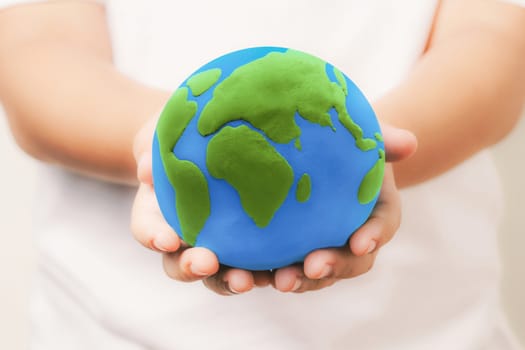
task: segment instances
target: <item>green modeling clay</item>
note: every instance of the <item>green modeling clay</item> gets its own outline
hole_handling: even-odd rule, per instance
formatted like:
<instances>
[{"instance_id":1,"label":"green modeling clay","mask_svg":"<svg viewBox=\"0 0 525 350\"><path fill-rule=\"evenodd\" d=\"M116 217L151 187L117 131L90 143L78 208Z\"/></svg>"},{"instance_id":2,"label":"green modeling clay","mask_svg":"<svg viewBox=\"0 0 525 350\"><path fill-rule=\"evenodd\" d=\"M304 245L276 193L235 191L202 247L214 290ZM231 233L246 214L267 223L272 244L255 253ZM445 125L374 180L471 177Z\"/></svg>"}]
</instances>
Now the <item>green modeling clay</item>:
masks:
<instances>
[{"instance_id":1,"label":"green modeling clay","mask_svg":"<svg viewBox=\"0 0 525 350\"><path fill-rule=\"evenodd\" d=\"M302 150L302 146L301 143L300 138L296 138L294 144L295 148L300 151Z\"/></svg>"},{"instance_id":2,"label":"green modeling clay","mask_svg":"<svg viewBox=\"0 0 525 350\"><path fill-rule=\"evenodd\" d=\"M317 124L334 128L329 112L330 108L335 108L341 122L354 138L359 149L364 150L373 149L377 143L372 139L365 139L361 128L349 117L345 103L345 93L338 84L330 81L325 71L326 63L319 59L294 50L289 50L284 53L274 52L238 68L215 88L212 98L203 109L198 122L199 133L204 136L214 133L223 125L234 120L245 120L264 133L273 141L279 143L287 143L300 136L301 132L294 119L296 112L304 119Z\"/></svg>"},{"instance_id":3,"label":"green modeling clay","mask_svg":"<svg viewBox=\"0 0 525 350\"><path fill-rule=\"evenodd\" d=\"M202 172L195 164L190 161L178 159L173 153L173 149L184 131L197 111L197 103L187 100L188 92L187 88L178 88L168 102L157 125L157 131L160 153L166 174L176 193L176 209L180 222L183 238L189 244L194 245L197 236L203 227L210 214L210 202L207 182Z\"/></svg>"},{"instance_id":4,"label":"green modeling clay","mask_svg":"<svg viewBox=\"0 0 525 350\"><path fill-rule=\"evenodd\" d=\"M345 96L348 95L348 89L347 85L346 80L343 75L338 69L334 67L333 69L334 73L335 76L345 95Z\"/></svg>"},{"instance_id":5,"label":"green modeling clay","mask_svg":"<svg viewBox=\"0 0 525 350\"><path fill-rule=\"evenodd\" d=\"M384 172L385 160L385 154L383 150L379 148L379 159L372 168L368 172L363 179L359 187L358 194L358 200L360 204L367 204L373 200L380 190L382 182Z\"/></svg>"},{"instance_id":6,"label":"green modeling clay","mask_svg":"<svg viewBox=\"0 0 525 350\"><path fill-rule=\"evenodd\" d=\"M298 182L296 193L296 197L297 201L301 202L305 202L309 199L311 192L311 181L310 176L306 173L304 174L303 174Z\"/></svg>"},{"instance_id":7,"label":"green modeling clay","mask_svg":"<svg viewBox=\"0 0 525 350\"><path fill-rule=\"evenodd\" d=\"M187 84L191 91L193 96L199 96L205 92L213 86L219 79L221 75L222 70L217 68L215 69L211 69L194 75L188 79Z\"/></svg>"},{"instance_id":8,"label":"green modeling clay","mask_svg":"<svg viewBox=\"0 0 525 350\"><path fill-rule=\"evenodd\" d=\"M274 214L286 198L293 182L293 171L288 163L268 142L261 134L244 125L237 127L225 126L208 142L206 162L208 170L213 177L226 180L239 194L242 206L258 227L263 227L268 225Z\"/></svg>"}]
</instances>

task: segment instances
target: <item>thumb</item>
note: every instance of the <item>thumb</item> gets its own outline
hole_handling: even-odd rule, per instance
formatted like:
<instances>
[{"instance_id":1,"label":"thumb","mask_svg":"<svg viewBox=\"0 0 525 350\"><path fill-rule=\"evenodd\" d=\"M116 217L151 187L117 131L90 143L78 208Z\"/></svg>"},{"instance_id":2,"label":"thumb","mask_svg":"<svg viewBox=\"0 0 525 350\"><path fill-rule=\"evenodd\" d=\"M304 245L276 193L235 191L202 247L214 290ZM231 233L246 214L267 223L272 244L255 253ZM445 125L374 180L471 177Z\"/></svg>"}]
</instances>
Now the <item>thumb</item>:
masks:
<instances>
[{"instance_id":1,"label":"thumb","mask_svg":"<svg viewBox=\"0 0 525 350\"><path fill-rule=\"evenodd\" d=\"M149 184L153 184L152 173L151 150L155 128L157 118L150 118L142 127L135 136L133 146L133 152L135 160L137 164L137 177L141 183Z\"/></svg>"},{"instance_id":2,"label":"thumb","mask_svg":"<svg viewBox=\"0 0 525 350\"><path fill-rule=\"evenodd\" d=\"M382 122L381 127L385 146L386 160L389 162L397 162L408 158L416 152L417 146L417 139L415 135L408 130L395 127Z\"/></svg>"}]
</instances>

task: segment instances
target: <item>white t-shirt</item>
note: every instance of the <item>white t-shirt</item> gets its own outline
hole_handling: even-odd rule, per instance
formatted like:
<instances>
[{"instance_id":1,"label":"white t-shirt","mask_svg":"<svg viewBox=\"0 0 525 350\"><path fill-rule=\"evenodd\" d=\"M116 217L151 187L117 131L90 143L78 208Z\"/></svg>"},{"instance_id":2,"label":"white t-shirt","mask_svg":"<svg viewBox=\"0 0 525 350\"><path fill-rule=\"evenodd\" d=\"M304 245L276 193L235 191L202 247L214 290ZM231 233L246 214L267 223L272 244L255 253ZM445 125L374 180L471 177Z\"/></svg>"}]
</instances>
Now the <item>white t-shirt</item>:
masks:
<instances>
[{"instance_id":1,"label":"white t-shirt","mask_svg":"<svg viewBox=\"0 0 525 350\"><path fill-rule=\"evenodd\" d=\"M372 271L358 278L344 281L321 291L302 294L284 294L268 288L233 297L216 296L199 283L187 284L170 280L163 272L159 255L144 248L134 241L128 229L133 190L81 177L56 168L42 166L39 188L36 238L39 256L39 266L32 309L34 349L347 349L401 350L440 349L517 349L500 313L499 296L499 261L496 235L501 206L498 179L488 154L481 153L452 171L422 185L403 191L403 224L393 241L383 248ZM236 49L265 45L291 47L314 54L332 63L346 73L372 101L400 82L422 53L436 8L436 1L348 1L278 0L252 1L230 0L216 1L158 2L114 0L106 3L117 65L124 73L146 83L173 91L188 74L212 58Z\"/></svg>"}]
</instances>

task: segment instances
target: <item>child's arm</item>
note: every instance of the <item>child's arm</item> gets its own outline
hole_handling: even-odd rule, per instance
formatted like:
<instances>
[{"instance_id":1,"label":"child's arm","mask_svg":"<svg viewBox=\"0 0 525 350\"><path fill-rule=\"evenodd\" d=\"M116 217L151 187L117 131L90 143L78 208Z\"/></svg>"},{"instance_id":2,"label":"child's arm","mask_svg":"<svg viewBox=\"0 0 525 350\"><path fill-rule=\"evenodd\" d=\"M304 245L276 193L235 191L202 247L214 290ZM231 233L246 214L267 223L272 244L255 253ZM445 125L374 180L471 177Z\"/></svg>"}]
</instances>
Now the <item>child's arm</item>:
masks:
<instances>
[{"instance_id":1,"label":"child's arm","mask_svg":"<svg viewBox=\"0 0 525 350\"><path fill-rule=\"evenodd\" d=\"M129 183L136 182L136 165L132 155L132 143L135 134L145 121L160 110L169 96L166 92L151 88L130 79L117 71L112 62L112 50L103 6L94 2L66 1L18 6L0 11L0 100L6 110L12 131L19 145L27 152L36 158L105 179Z\"/></svg>"},{"instance_id":2,"label":"child's arm","mask_svg":"<svg viewBox=\"0 0 525 350\"><path fill-rule=\"evenodd\" d=\"M395 165L396 179L399 186L407 186L427 180L448 170L481 149L496 143L512 129L524 105L525 97L525 8L493 0L446 0L441 3L427 51L404 82L375 104L376 112L381 119L414 132L418 138L418 152L411 158Z\"/></svg>"}]
</instances>

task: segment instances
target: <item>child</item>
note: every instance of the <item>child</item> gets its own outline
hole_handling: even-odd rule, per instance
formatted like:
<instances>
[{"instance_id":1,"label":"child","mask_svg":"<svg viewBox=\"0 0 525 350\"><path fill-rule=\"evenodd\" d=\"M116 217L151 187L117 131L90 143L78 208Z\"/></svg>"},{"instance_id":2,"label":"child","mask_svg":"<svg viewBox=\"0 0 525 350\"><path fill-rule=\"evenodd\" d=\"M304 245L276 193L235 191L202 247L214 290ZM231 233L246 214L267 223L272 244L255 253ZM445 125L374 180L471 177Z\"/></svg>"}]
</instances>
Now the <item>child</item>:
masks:
<instances>
[{"instance_id":1,"label":"child","mask_svg":"<svg viewBox=\"0 0 525 350\"><path fill-rule=\"evenodd\" d=\"M500 140L511 130L523 106L525 92L525 9L499 1L452 0L407 2L369 1L244 1L138 2L111 0L104 3L83 1L24 4L0 11L0 97L19 145L34 157L60 166L42 168L38 195L37 234L40 262L33 307L33 349L202 349L207 347L250 349L516 349L499 310L496 233L499 204L497 181L490 158L482 150ZM149 156L152 122L172 91L191 71L210 59L234 49L265 45L291 47L320 56L350 75L373 102L379 120L412 131L419 139L418 153L390 169L374 218L353 235L348 247L312 252L302 266L291 266L266 274L220 267L211 251L183 246L161 218L152 192ZM402 130L386 127L385 142L391 161L408 157L416 147L413 138ZM156 254L129 240L128 228L133 197L132 232L141 243L163 253L164 268L169 276L182 281L202 280L217 294L243 294L228 299L213 293L198 283L177 283L164 276ZM403 223L394 240L378 252L398 228L399 214L398 194L393 183L393 172L403 192ZM137 168L133 153L133 142L140 183L139 191L121 184L133 184ZM371 271L356 279L349 278L368 271L377 255L378 260Z\"/></svg>"}]
</instances>

